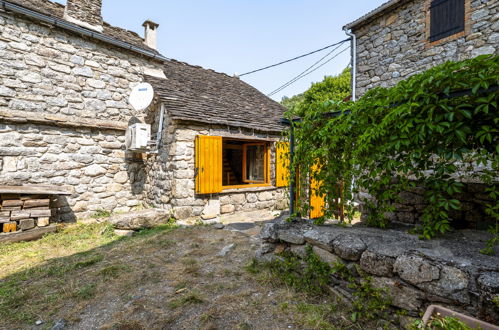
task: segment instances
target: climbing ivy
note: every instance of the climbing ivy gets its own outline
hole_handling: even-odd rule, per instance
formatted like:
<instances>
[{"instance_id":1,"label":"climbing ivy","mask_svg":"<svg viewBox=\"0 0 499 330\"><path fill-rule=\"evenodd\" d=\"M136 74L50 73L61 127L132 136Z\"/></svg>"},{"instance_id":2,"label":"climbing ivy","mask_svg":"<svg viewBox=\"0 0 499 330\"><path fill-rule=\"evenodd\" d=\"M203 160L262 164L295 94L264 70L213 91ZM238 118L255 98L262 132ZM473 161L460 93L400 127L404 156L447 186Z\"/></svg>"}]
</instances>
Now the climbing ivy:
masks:
<instances>
[{"instance_id":1,"label":"climbing ivy","mask_svg":"<svg viewBox=\"0 0 499 330\"><path fill-rule=\"evenodd\" d=\"M422 238L429 239L446 232L450 229L449 213L453 210L460 210L462 206L457 196L464 190L463 182L474 180L485 183L489 188L488 193L493 201L486 210L493 219L499 220L498 191L499 149L499 126L497 85L499 80L499 56L486 55L460 62L448 62L405 80L391 88L373 88L356 102L327 101L314 103L301 112L302 120L293 124L297 143L293 165L300 171L300 199L297 207L304 213L310 208L306 191L310 179L320 183L317 189L319 195L327 197L326 217L333 216L338 206L344 206L348 214L352 214L354 195L370 211L367 220L368 225L384 228L389 224L388 213L394 210L394 203L400 202L400 193L422 185L425 189L424 199L427 205L423 211L422 226L417 229ZM330 116L331 112L338 112L338 117Z\"/></svg>"}]
</instances>

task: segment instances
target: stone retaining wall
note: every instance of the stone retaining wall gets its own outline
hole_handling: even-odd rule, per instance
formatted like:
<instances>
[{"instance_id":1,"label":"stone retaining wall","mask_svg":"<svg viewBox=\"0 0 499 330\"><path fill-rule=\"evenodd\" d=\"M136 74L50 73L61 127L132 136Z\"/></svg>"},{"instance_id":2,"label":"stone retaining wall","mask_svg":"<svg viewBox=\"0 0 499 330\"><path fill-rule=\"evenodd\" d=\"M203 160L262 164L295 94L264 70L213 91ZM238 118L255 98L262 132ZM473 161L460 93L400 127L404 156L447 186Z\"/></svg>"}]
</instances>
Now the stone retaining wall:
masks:
<instances>
[{"instance_id":1,"label":"stone retaining wall","mask_svg":"<svg viewBox=\"0 0 499 330\"><path fill-rule=\"evenodd\" d=\"M268 261L279 256L276 252L288 250L300 255L304 252L306 244L312 246L314 252L327 263L342 262L359 278L360 274L354 270L358 267L371 278L374 286L386 289L392 300L392 307L405 310L411 315L417 316L425 310L428 305L436 303L483 319L495 323L499 321L499 313L491 299L499 297L499 256L484 256L478 252L490 236L485 232L465 230L452 233L443 238L430 241L421 241L414 235L408 235L404 229L383 230L363 227L316 226L303 222L290 223L280 220L266 224L261 233L262 244L257 253L257 258ZM333 275L330 284L343 292L346 299L350 298L352 293L347 283Z\"/></svg>"},{"instance_id":2,"label":"stone retaining wall","mask_svg":"<svg viewBox=\"0 0 499 330\"><path fill-rule=\"evenodd\" d=\"M428 43L428 25L426 10L429 0L414 0L407 2L396 9L353 31L357 36L358 69L356 86L359 96L374 87L390 87L414 74L423 72L430 68L448 61L458 61L484 54L499 54L499 2L491 0L469 0L471 9L466 22L467 30L465 34L457 38L451 38L447 41L433 44Z\"/></svg>"}]
</instances>

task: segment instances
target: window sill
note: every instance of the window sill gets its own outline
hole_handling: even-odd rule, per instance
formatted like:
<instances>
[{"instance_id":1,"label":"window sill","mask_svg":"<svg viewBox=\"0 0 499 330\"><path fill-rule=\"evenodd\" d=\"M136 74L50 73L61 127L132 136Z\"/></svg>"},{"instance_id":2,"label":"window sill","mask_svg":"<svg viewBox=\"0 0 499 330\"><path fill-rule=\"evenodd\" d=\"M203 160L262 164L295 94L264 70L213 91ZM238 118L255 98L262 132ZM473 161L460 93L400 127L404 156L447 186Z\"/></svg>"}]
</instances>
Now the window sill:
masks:
<instances>
[{"instance_id":1,"label":"window sill","mask_svg":"<svg viewBox=\"0 0 499 330\"><path fill-rule=\"evenodd\" d=\"M253 186L243 187L239 187L231 186L233 187L228 186L223 188L222 194L234 193L251 192L258 192L270 190L280 189L280 188L270 185L251 185Z\"/></svg>"}]
</instances>

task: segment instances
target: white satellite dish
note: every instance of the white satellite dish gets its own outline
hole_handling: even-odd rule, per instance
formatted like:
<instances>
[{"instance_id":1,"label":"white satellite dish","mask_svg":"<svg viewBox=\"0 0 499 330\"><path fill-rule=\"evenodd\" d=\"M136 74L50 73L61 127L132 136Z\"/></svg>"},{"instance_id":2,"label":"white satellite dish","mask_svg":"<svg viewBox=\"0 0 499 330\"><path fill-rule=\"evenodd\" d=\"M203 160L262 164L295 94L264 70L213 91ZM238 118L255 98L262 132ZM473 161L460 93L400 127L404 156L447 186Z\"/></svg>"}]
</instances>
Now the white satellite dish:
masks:
<instances>
[{"instance_id":1,"label":"white satellite dish","mask_svg":"<svg viewBox=\"0 0 499 330\"><path fill-rule=\"evenodd\" d=\"M150 105L153 100L154 96L154 91L152 86L148 83L141 83L133 88L129 98L129 102L135 110L140 111L146 109Z\"/></svg>"}]
</instances>

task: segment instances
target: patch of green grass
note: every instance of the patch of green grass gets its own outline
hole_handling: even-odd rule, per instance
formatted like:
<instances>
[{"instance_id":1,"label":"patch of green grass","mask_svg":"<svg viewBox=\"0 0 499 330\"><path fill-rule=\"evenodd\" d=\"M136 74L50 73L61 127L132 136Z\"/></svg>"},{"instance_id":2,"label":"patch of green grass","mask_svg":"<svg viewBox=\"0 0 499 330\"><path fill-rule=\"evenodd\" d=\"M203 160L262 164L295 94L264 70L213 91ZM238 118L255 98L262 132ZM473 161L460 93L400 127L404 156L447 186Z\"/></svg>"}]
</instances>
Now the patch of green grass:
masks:
<instances>
[{"instance_id":1,"label":"patch of green grass","mask_svg":"<svg viewBox=\"0 0 499 330\"><path fill-rule=\"evenodd\" d=\"M189 293L182 297L169 302L168 305L171 309L175 309L183 306L195 304L200 304L204 302L202 298L198 293L194 292L189 292Z\"/></svg>"},{"instance_id":2,"label":"patch of green grass","mask_svg":"<svg viewBox=\"0 0 499 330\"><path fill-rule=\"evenodd\" d=\"M94 283L88 283L79 289L74 293L74 297L78 299L82 299L86 300L90 299L94 297L96 293L96 286L98 286Z\"/></svg>"},{"instance_id":3,"label":"patch of green grass","mask_svg":"<svg viewBox=\"0 0 499 330\"><path fill-rule=\"evenodd\" d=\"M107 210L99 209L101 210L97 210L94 214L93 213L90 217L94 219L96 219L107 218L111 216L111 212Z\"/></svg>"},{"instance_id":4,"label":"patch of green grass","mask_svg":"<svg viewBox=\"0 0 499 330\"><path fill-rule=\"evenodd\" d=\"M75 263L73 267L75 269L79 269L88 267L93 265L103 260L105 258L101 255L96 255L85 260Z\"/></svg>"},{"instance_id":5,"label":"patch of green grass","mask_svg":"<svg viewBox=\"0 0 499 330\"><path fill-rule=\"evenodd\" d=\"M308 328L326 330L332 329L336 329L336 327L332 325L333 323L331 316L335 314L337 310L336 306L332 304L321 304L299 303L294 308L295 312L299 314L299 323Z\"/></svg>"},{"instance_id":6,"label":"patch of green grass","mask_svg":"<svg viewBox=\"0 0 499 330\"><path fill-rule=\"evenodd\" d=\"M130 266L126 265L113 265L106 267L102 268L99 272L99 274L106 278L112 278L117 276L121 273L126 272L132 271L131 270Z\"/></svg>"}]
</instances>

